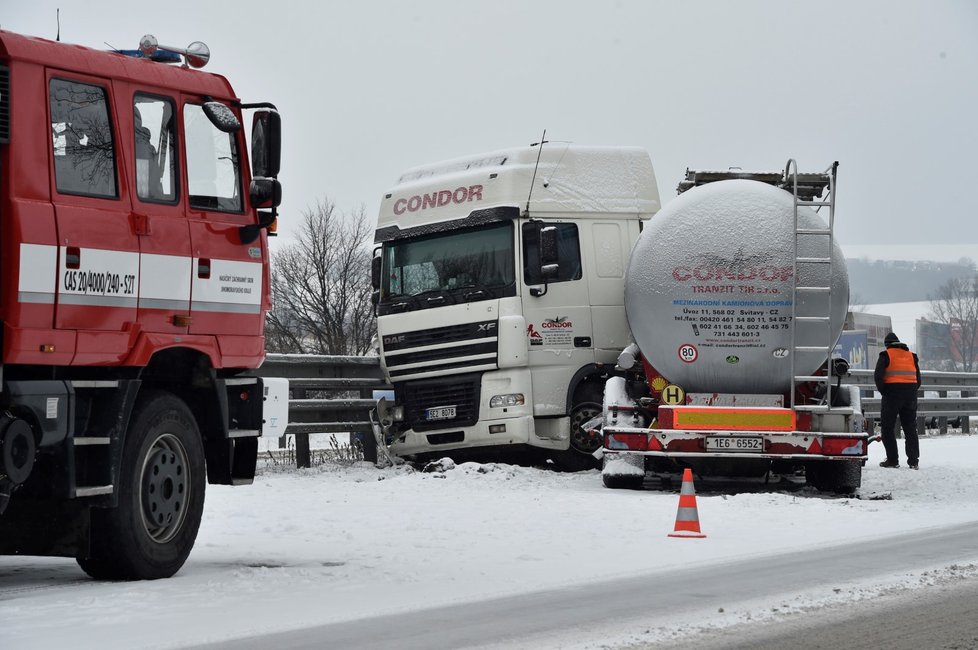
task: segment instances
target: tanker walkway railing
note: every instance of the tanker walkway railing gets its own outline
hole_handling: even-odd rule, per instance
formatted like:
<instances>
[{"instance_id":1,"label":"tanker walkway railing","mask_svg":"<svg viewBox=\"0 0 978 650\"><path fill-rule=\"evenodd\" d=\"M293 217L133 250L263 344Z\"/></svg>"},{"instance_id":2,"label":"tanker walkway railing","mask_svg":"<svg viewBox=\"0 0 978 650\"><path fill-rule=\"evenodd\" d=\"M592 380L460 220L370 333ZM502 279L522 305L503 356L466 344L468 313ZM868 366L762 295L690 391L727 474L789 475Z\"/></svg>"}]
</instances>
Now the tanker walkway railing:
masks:
<instances>
[{"instance_id":1,"label":"tanker walkway railing","mask_svg":"<svg viewBox=\"0 0 978 650\"><path fill-rule=\"evenodd\" d=\"M257 374L261 376L288 378L290 385L289 420L285 435L294 435L296 466L311 467L310 434L331 433L351 433L351 442L356 438L362 441L365 460L376 460L376 450L370 422L369 414L375 403L372 392L391 388L385 383L378 356L337 356L282 354L269 354Z\"/></svg>"}]
</instances>

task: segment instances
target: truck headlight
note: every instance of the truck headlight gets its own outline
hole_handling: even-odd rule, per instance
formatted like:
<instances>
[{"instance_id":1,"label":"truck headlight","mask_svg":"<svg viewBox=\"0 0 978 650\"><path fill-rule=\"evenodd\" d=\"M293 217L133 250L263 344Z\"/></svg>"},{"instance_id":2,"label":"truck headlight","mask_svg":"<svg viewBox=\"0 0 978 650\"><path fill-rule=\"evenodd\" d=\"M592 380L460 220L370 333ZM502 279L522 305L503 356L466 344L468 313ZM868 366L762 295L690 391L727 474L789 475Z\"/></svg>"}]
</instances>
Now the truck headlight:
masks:
<instances>
[{"instance_id":1,"label":"truck headlight","mask_svg":"<svg viewBox=\"0 0 978 650\"><path fill-rule=\"evenodd\" d=\"M516 393L514 394L510 394L496 395L492 397L489 404L490 408L512 407L524 405L525 401L524 395L520 393Z\"/></svg>"}]
</instances>

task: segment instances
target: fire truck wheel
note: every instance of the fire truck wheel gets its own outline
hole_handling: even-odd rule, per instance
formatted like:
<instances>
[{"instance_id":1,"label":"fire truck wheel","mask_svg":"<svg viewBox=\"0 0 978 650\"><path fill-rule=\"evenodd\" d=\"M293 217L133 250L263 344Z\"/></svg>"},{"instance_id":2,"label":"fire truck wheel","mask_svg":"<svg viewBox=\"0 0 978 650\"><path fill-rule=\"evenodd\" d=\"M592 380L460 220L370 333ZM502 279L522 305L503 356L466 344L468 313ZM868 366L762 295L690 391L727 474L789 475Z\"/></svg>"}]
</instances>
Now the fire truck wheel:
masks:
<instances>
[{"instance_id":1,"label":"fire truck wheel","mask_svg":"<svg viewBox=\"0 0 978 650\"><path fill-rule=\"evenodd\" d=\"M852 494L861 486L861 461L822 461L809 463L806 467L806 482L820 491L838 494Z\"/></svg>"},{"instance_id":2,"label":"fire truck wheel","mask_svg":"<svg viewBox=\"0 0 978 650\"><path fill-rule=\"evenodd\" d=\"M117 508L92 510L91 558L77 560L84 571L96 579L136 580L170 577L182 567L195 542L203 509L205 485L204 451L197 424L185 403L174 395L161 391L150 391L141 397L135 408L125 440L118 484L119 502Z\"/></svg>"}]
</instances>

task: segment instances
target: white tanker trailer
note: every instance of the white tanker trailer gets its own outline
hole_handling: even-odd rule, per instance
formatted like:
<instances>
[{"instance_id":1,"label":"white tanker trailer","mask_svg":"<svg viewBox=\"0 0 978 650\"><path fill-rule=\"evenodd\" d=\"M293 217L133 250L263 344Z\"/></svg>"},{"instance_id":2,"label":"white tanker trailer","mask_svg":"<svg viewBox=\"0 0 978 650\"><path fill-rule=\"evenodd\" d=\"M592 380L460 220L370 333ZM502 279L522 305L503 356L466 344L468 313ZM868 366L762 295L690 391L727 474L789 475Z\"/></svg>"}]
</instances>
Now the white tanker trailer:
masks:
<instances>
[{"instance_id":1,"label":"white tanker trailer","mask_svg":"<svg viewBox=\"0 0 978 650\"><path fill-rule=\"evenodd\" d=\"M754 174L739 172L688 172L679 197L651 218L632 251L625 281L625 308L634 343L619 358L619 375L606 381L603 438L603 480L607 487L639 487L648 473L668 475L687 466L703 476L764 477L804 474L810 484L829 491L850 492L858 487L868 445L857 390L839 382L848 369L844 360L827 363L842 330L848 307L848 279L842 252L833 237L836 165L824 174L797 174L792 160L784 174ZM827 221L811 208L826 208Z\"/></svg>"}]
</instances>

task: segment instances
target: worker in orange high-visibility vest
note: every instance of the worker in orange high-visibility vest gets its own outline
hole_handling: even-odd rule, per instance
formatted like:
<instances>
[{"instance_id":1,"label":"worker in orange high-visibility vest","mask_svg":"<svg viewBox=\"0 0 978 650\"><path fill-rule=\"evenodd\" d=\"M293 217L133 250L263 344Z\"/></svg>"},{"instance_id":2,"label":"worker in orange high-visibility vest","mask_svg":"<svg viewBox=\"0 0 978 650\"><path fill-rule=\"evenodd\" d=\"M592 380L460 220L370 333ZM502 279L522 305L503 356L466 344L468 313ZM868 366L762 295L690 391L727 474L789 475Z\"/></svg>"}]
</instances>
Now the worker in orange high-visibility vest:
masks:
<instances>
[{"instance_id":1,"label":"worker in orange high-visibility vest","mask_svg":"<svg viewBox=\"0 0 978 650\"><path fill-rule=\"evenodd\" d=\"M918 392L921 382L918 356L910 351L907 345L901 342L894 333L890 332L884 338L886 349L880 353L874 373L875 384L882 397L881 412L881 435L887 458L879 464L882 468L899 468L898 451L895 426L898 417L903 429L905 438L905 451L910 469L918 469L919 453L919 445L916 425Z\"/></svg>"}]
</instances>

